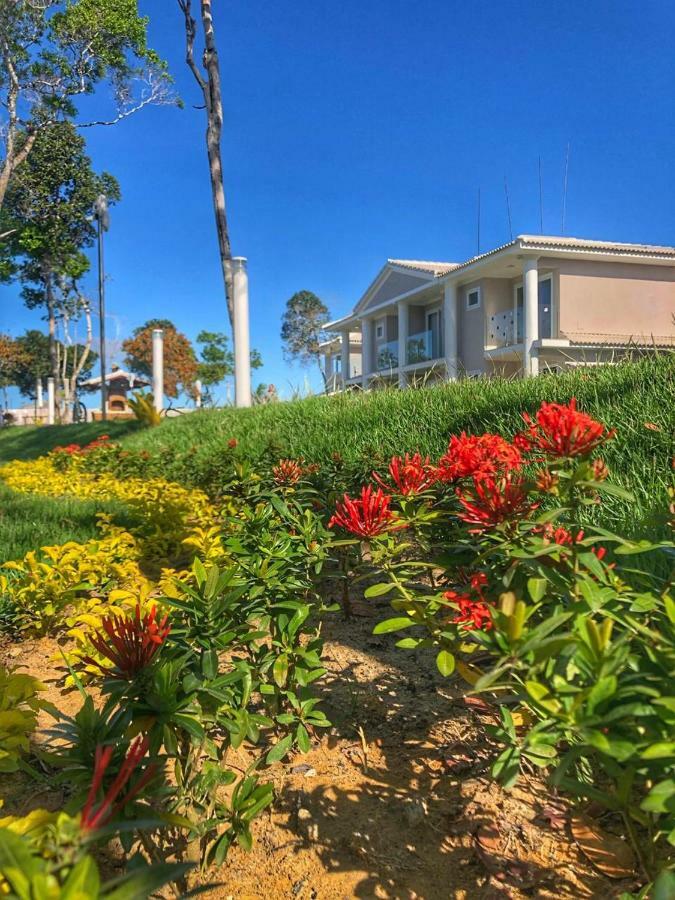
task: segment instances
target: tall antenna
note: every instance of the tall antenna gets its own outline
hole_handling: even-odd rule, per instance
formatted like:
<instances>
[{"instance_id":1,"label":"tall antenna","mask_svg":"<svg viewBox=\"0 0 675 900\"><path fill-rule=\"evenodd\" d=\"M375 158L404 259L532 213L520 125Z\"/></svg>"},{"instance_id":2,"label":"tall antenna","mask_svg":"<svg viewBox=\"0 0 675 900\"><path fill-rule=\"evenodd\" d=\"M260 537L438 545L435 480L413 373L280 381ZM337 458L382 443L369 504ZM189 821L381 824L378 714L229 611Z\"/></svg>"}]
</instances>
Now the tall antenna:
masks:
<instances>
[{"instance_id":1,"label":"tall antenna","mask_svg":"<svg viewBox=\"0 0 675 900\"><path fill-rule=\"evenodd\" d=\"M568 180L569 161L570 153L570 142L568 141L567 145L565 165L564 175L563 192L562 212L561 223L561 235L565 234L566 199L567 198Z\"/></svg>"},{"instance_id":2,"label":"tall antenna","mask_svg":"<svg viewBox=\"0 0 675 900\"><path fill-rule=\"evenodd\" d=\"M513 240L513 234L510 203L507 180L506 175L504 177L504 185L506 200L507 212L510 236L510 240Z\"/></svg>"},{"instance_id":3,"label":"tall antenna","mask_svg":"<svg viewBox=\"0 0 675 900\"><path fill-rule=\"evenodd\" d=\"M479 186L478 191L477 214L477 255L481 254L480 253L480 237L481 215L481 190Z\"/></svg>"},{"instance_id":4,"label":"tall antenna","mask_svg":"<svg viewBox=\"0 0 675 900\"><path fill-rule=\"evenodd\" d=\"M540 233L543 234L544 232L543 219L543 196L542 177L542 173L541 156L539 156L538 164L539 174L539 194L540 216Z\"/></svg>"}]
</instances>

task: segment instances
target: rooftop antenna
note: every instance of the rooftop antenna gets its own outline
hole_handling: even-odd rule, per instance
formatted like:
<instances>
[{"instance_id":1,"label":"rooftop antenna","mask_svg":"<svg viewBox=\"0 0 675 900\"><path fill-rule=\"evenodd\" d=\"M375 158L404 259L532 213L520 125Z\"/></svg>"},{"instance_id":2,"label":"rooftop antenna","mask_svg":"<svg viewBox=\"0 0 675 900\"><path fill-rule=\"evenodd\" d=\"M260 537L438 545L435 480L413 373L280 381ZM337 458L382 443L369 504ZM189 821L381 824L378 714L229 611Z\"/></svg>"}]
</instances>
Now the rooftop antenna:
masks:
<instances>
[{"instance_id":1,"label":"rooftop antenna","mask_svg":"<svg viewBox=\"0 0 675 900\"><path fill-rule=\"evenodd\" d=\"M509 226L510 240L513 241L513 234L510 203L507 180L506 175L504 177L504 185L506 201L508 221Z\"/></svg>"},{"instance_id":2,"label":"rooftop antenna","mask_svg":"<svg viewBox=\"0 0 675 900\"><path fill-rule=\"evenodd\" d=\"M568 180L569 161L570 153L570 142L568 141L567 145L565 165L564 173L563 192L562 214L561 221L561 235L565 234L566 199L567 198Z\"/></svg>"},{"instance_id":3,"label":"rooftop antenna","mask_svg":"<svg viewBox=\"0 0 675 900\"><path fill-rule=\"evenodd\" d=\"M478 191L477 216L477 255L481 254L480 253L480 236L481 214L481 190L479 186Z\"/></svg>"},{"instance_id":4,"label":"rooftop antenna","mask_svg":"<svg viewBox=\"0 0 675 900\"><path fill-rule=\"evenodd\" d=\"M538 164L539 174L539 194L540 216L540 233L543 234L544 232L543 219L543 196L542 177L542 173L541 156L539 156Z\"/></svg>"}]
</instances>

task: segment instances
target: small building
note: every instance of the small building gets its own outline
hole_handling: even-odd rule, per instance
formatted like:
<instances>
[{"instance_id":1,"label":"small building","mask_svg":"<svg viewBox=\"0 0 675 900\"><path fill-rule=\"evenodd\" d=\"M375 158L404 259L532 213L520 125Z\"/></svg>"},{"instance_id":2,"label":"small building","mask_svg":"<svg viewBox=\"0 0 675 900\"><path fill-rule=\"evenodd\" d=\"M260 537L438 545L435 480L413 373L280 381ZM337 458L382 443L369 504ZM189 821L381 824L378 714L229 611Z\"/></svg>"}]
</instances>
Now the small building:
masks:
<instances>
[{"instance_id":1,"label":"small building","mask_svg":"<svg viewBox=\"0 0 675 900\"><path fill-rule=\"evenodd\" d=\"M118 365L113 365L111 371L105 375L106 389L106 406L108 418L129 419L134 418L134 414L128 404L128 392L150 386L150 382L142 377L121 369ZM100 391L101 379L99 375L81 383L80 390L88 392ZM91 418L95 421L101 417L101 408L90 410Z\"/></svg>"}]
</instances>

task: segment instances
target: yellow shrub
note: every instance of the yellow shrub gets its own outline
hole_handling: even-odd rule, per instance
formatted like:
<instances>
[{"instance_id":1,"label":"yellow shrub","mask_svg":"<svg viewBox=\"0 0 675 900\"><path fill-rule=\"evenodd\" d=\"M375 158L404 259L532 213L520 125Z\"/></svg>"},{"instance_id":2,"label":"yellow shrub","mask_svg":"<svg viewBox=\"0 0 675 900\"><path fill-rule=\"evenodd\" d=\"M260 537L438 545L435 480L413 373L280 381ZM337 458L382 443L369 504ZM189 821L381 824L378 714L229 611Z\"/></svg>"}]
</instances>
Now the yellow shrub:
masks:
<instances>
[{"instance_id":1,"label":"yellow shrub","mask_svg":"<svg viewBox=\"0 0 675 900\"><path fill-rule=\"evenodd\" d=\"M46 689L39 681L30 675L14 672L0 665L0 772L12 772L18 770L21 753L28 751L29 738L36 728L38 711L42 707L38 693Z\"/></svg>"}]
</instances>

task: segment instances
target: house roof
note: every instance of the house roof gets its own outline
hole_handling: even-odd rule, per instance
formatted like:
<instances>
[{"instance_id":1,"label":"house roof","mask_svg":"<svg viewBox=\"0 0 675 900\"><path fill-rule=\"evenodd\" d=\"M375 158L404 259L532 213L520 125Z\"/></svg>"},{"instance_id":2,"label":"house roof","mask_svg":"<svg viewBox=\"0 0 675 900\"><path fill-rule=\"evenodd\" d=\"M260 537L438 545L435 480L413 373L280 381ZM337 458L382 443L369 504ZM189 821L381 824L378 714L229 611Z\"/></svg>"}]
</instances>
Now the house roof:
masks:
<instances>
[{"instance_id":1,"label":"house roof","mask_svg":"<svg viewBox=\"0 0 675 900\"><path fill-rule=\"evenodd\" d=\"M132 388L136 386L141 387L150 385L151 382L142 377L121 369L116 369L105 374L105 379L106 383L118 381L128 381ZM101 381L100 375L86 380L81 383L81 387L92 387L100 385Z\"/></svg>"},{"instance_id":2,"label":"house roof","mask_svg":"<svg viewBox=\"0 0 675 900\"><path fill-rule=\"evenodd\" d=\"M388 264L421 272L430 273L437 277L441 275L446 274L459 266L459 263L441 262L417 260L393 259L387 259Z\"/></svg>"},{"instance_id":3,"label":"house roof","mask_svg":"<svg viewBox=\"0 0 675 900\"><path fill-rule=\"evenodd\" d=\"M675 335L617 334L578 332L566 332L565 336L576 345L589 346L624 347L628 346L666 348L675 346Z\"/></svg>"}]
</instances>

